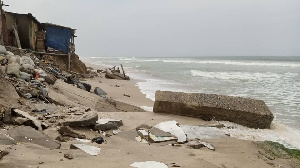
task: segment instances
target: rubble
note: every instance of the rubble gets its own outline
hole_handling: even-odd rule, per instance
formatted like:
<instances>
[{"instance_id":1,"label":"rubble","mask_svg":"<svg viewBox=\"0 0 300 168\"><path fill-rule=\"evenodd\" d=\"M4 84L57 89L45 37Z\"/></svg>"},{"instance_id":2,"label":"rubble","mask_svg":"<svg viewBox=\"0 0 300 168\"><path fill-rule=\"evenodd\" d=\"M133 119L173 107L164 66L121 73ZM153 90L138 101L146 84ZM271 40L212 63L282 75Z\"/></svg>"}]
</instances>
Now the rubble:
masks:
<instances>
[{"instance_id":1,"label":"rubble","mask_svg":"<svg viewBox=\"0 0 300 168\"><path fill-rule=\"evenodd\" d=\"M180 126L183 130L185 134L186 134L188 139L215 139L222 138L226 137L225 133L219 129L215 127L211 127L195 126L180 125Z\"/></svg>"},{"instance_id":2,"label":"rubble","mask_svg":"<svg viewBox=\"0 0 300 168\"><path fill-rule=\"evenodd\" d=\"M34 117L30 115L26 112L22 111L18 109L13 109L13 113L14 112L19 116L25 117L26 118L30 120L30 122L31 120L33 125L37 130L41 131L43 130L42 127L42 123L39 121Z\"/></svg>"},{"instance_id":3,"label":"rubble","mask_svg":"<svg viewBox=\"0 0 300 168\"><path fill-rule=\"evenodd\" d=\"M170 133L178 139L177 142L182 142L182 143L186 141L186 136L183 130L177 125L178 123L174 120L172 121L168 121L160 123L155 126L154 127L166 132L169 132Z\"/></svg>"},{"instance_id":4,"label":"rubble","mask_svg":"<svg viewBox=\"0 0 300 168\"><path fill-rule=\"evenodd\" d=\"M270 125L274 117L270 110L262 100L257 100L248 98L236 97L220 95L213 94L191 93L174 92L166 91L157 91L155 95L155 100L154 107L153 111L157 113L165 113L182 115L187 116L191 116L199 118L206 120L210 120L214 119L217 120L234 122L251 128L256 128L265 129L270 128Z\"/></svg>"},{"instance_id":5,"label":"rubble","mask_svg":"<svg viewBox=\"0 0 300 168\"><path fill-rule=\"evenodd\" d=\"M30 127L26 126L24 127L19 127L13 128L8 130L8 134L14 141L19 142L30 143L37 144L43 146L47 148L54 149L58 149L60 146L60 144L54 141L49 137L38 131Z\"/></svg>"},{"instance_id":6,"label":"rubble","mask_svg":"<svg viewBox=\"0 0 300 168\"><path fill-rule=\"evenodd\" d=\"M63 126L61 127L57 130L62 136L66 136L76 138L84 139L87 137L84 135L79 133L67 126Z\"/></svg>"},{"instance_id":7,"label":"rubble","mask_svg":"<svg viewBox=\"0 0 300 168\"><path fill-rule=\"evenodd\" d=\"M95 130L99 130L103 131L117 129L121 126L123 125L122 120L110 119L98 119L95 126L94 127Z\"/></svg>"},{"instance_id":8,"label":"rubble","mask_svg":"<svg viewBox=\"0 0 300 168\"><path fill-rule=\"evenodd\" d=\"M66 158L70 160L74 159L74 156L71 154L64 154L64 158Z\"/></svg>"},{"instance_id":9,"label":"rubble","mask_svg":"<svg viewBox=\"0 0 300 168\"><path fill-rule=\"evenodd\" d=\"M83 127L87 126L96 125L96 123L98 120L98 114L94 112L88 112L83 115L79 116L74 116L70 118L67 118L66 121L65 121L61 124L65 126L76 127Z\"/></svg>"},{"instance_id":10,"label":"rubble","mask_svg":"<svg viewBox=\"0 0 300 168\"><path fill-rule=\"evenodd\" d=\"M83 144L71 144L70 149L80 149L89 154L93 156L96 156L100 154L101 149L97 147L89 145Z\"/></svg>"},{"instance_id":11,"label":"rubble","mask_svg":"<svg viewBox=\"0 0 300 168\"><path fill-rule=\"evenodd\" d=\"M116 66L113 67L106 70L106 72L105 77L109 79L113 79L124 80L130 80L129 76L126 75L122 65L121 63L121 69L122 67L123 74L121 74L121 70L120 72L119 67L118 67L116 71Z\"/></svg>"},{"instance_id":12,"label":"rubble","mask_svg":"<svg viewBox=\"0 0 300 168\"><path fill-rule=\"evenodd\" d=\"M0 150L0 160L5 156L9 154L9 152Z\"/></svg>"}]
</instances>

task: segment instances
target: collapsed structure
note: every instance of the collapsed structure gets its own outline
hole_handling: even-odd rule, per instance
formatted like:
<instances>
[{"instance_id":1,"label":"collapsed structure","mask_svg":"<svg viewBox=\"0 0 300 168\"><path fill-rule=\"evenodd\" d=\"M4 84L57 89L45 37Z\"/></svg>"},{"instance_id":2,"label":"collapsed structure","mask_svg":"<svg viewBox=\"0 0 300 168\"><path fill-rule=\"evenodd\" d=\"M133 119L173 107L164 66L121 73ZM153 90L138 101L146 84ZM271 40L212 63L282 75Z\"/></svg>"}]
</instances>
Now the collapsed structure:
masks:
<instances>
[{"instance_id":1,"label":"collapsed structure","mask_svg":"<svg viewBox=\"0 0 300 168\"><path fill-rule=\"evenodd\" d=\"M67 70L70 70L71 68L72 57L76 57L75 50L75 37L76 29L50 23L42 23L37 20L31 13L26 14L22 14L10 12L5 12L3 9L1 12L1 18L0 45L9 46L25 49L32 51L36 54L38 54L42 56L45 55L64 57Z\"/></svg>"}]
</instances>

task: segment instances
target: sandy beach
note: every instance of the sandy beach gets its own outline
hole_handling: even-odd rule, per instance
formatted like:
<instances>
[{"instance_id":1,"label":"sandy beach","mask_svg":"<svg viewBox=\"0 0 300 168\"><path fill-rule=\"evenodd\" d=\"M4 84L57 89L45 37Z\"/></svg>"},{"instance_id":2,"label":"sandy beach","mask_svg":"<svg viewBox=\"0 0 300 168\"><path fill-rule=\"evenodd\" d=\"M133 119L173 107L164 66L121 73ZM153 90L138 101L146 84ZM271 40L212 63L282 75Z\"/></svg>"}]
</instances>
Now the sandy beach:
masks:
<instances>
[{"instance_id":1,"label":"sandy beach","mask_svg":"<svg viewBox=\"0 0 300 168\"><path fill-rule=\"evenodd\" d=\"M236 139L231 137L223 131L224 127L216 121L207 121L197 118L168 114L155 113L150 110L146 111L139 107L153 107L154 102L141 93L134 80L118 80L105 78L105 73L95 73L98 75L91 77L79 78L79 82L91 85L90 91L86 91L75 84L71 84L61 79L57 79L53 84L47 86L49 92L47 101L51 101L50 107L43 107L47 110L54 108L51 112L37 110L36 104L42 101L38 99L20 97L14 89L15 79L1 77L0 81L8 87L0 93L1 102L3 107L13 107L21 110L11 110L19 114L19 118L12 116L13 123L3 125L0 131L0 151L8 152L0 159L0 167L10 168L17 167L37 167L42 168L59 167L64 168L79 167L128 167L135 162L157 161L169 167L185 167L190 168L207 167L211 168L252 167L288 167L295 168L300 166L298 160L276 150L276 156L273 152L273 146L265 142L256 142ZM187 143L177 143L176 140L153 143L148 142L144 143L136 140L139 135L136 128L150 127L149 129L163 122L175 120L180 126L195 126L209 131L204 136L208 137L217 136L218 138L189 139L188 141L199 141L207 143L213 146L213 150L202 146L198 148L192 147ZM96 120L114 119L123 123L116 129L95 130ZM87 145L100 151L93 157L83 150L71 148L73 144ZM104 98L92 92L97 86L107 93ZM11 133L19 129L24 129L25 136ZM104 142L98 144L90 141L101 136ZM29 124L13 124L20 120L27 120L33 121ZM98 70L102 68L87 63L88 66ZM33 130L41 122L41 131ZM70 129L71 133L58 132L62 130ZM75 124L71 128L67 127L67 123ZM84 137L79 139L73 137Z\"/></svg>"}]
</instances>

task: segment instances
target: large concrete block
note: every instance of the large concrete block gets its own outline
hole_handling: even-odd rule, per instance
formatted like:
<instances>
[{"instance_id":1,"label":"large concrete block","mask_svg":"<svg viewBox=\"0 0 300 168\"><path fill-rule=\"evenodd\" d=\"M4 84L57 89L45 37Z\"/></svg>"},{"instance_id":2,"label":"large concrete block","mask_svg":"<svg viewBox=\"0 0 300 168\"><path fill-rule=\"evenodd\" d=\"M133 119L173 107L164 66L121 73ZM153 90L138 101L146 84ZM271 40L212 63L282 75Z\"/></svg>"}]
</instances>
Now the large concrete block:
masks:
<instances>
[{"instance_id":1,"label":"large concrete block","mask_svg":"<svg viewBox=\"0 0 300 168\"><path fill-rule=\"evenodd\" d=\"M270 128L270 125L274 117L270 110L262 100L257 100L248 98L236 97L221 95L212 94L192 93L173 92L165 91L157 91L155 96L155 100L154 107L153 111L157 113L165 113L174 114L193 117L204 119L213 119L221 121L228 121L232 122L252 128L259 128L263 129Z\"/></svg>"}]
</instances>

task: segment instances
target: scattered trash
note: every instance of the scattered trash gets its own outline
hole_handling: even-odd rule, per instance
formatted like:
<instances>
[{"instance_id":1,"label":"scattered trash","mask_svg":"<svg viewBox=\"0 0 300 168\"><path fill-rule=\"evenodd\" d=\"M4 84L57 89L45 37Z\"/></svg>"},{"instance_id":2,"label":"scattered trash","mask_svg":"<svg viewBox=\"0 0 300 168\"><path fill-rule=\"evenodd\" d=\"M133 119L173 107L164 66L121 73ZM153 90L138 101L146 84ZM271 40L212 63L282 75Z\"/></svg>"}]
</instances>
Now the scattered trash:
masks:
<instances>
[{"instance_id":1,"label":"scattered trash","mask_svg":"<svg viewBox=\"0 0 300 168\"><path fill-rule=\"evenodd\" d=\"M70 160L74 159L74 156L71 154L64 154L64 158L66 158Z\"/></svg>"},{"instance_id":2,"label":"scattered trash","mask_svg":"<svg viewBox=\"0 0 300 168\"><path fill-rule=\"evenodd\" d=\"M90 143L92 141L90 140L84 139L74 138L79 142L86 143Z\"/></svg>"},{"instance_id":3,"label":"scattered trash","mask_svg":"<svg viewBox=\"0 0 300 168\"><path fill-rule=\"evenodd\" d=\"M215 151L215 148L210 144L205 142L201 142L200 140L200 144L204 145L206 147L211 150Z\"/></svg>"},{"instance_id":4,"label":"scattered trash","mask_svg":"<svg viewBox=\"0 0 300 168\"><path fill-rule=\"evenodd\" d=\"M141 168L167 168L169 167L165 164L160 162L152 161L147 161L145 162L135 162L129 166L132 166L130 167Z\"/></svg>"},{"instance_id":5,"label":"scattered trash","mask_svg":"<svg viewBox=\"0 0 300 168\"><path fill-rule=\"evenodd\" d=\"M98 144L100 144L104 143L105 140L100 136L100 137L93 138L91 141L92 143L95 142Z\"/></svg>"},{"instance_id":6,"label":"scattered trash","mask_svg":"<svg viewBox=\"0 0 300 168\"><path fill-rule=\"evenodd\" d=\"M130 95L124 94L125 97L130 97Z\"/></svg>"},{"instance_id":7,"label":"scattered trash","mask_svg":"<svg viewBox=\"0 0 300 168\"><path fill-rule=\"evenodd\" d=\"M94 146L83 144L71 144L70 149L80 149L89 154L95 156L99 155L101 150L100 148Z\"/></svg>"},{"instance_id":8,"label":"scattered trash","mask_svg":"<svg viewBox=\"0 0 300 168\"><path fill-rule=\"evenodd\" d=\"M117 130L113 130L112 132L115 136L116 135L121 132L118 128Z\"/></svg>"},{"instance_id":9,"label":"scattered trash","mask_svg":"<svg viewBox=\"0 0 300 168\"><path fill-rule=\"evenodd\" d=\"M136 136L135 140L138 142L146 144L148 144L148 141L144 139L139 136Z\"/></svg>"}]
</instances>

